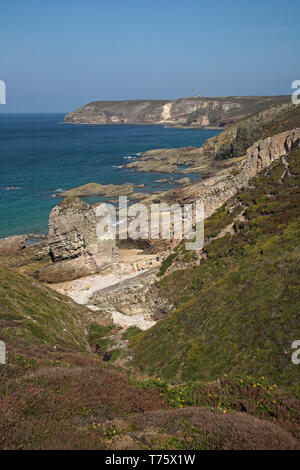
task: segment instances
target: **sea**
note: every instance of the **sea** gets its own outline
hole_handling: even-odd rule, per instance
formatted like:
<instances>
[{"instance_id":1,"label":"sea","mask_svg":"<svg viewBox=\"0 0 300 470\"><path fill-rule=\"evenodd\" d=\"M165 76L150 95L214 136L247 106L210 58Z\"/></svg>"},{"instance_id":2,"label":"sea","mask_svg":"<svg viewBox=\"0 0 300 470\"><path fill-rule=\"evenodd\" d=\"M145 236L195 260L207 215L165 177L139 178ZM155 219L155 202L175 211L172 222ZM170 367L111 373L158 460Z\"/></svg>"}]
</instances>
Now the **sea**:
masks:
<instances>
[{"instance_id":1,"label":"sea","mask_svg":"<svg viewBox=\"0 0 300 470\"><path fill-rule=\"evenodd\" d=\"M187 129L173 128L156 125L76 125L63 123L64 114L1 114L0 119L0 238L20 234L28 234L45 235L48 231L49 212L60 200L57 195L67 189L91 182L106 184L120 184L129 182L146 185L141 189L135 189L147 193L168 190L175 186L175 180L188 175L192 181L202 178L199 174L140 173L121 167L125 164L134 161L145 151L158 148L177 148L191 146L200 146L209 138L217 134L218 130ZM97 202L97 198L85 198L85 202ZM171 181L166 183L162 182L166 177Z\"/></svg>"}]
</instances>

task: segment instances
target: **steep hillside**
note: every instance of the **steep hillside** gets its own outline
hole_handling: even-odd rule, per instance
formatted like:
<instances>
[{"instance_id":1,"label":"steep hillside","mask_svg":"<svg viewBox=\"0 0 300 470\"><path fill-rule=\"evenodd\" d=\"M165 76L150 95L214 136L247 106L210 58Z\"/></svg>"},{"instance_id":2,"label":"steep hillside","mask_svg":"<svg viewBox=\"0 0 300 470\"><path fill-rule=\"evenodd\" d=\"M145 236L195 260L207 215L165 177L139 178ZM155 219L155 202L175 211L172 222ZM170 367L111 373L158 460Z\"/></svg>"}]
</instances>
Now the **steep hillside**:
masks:
<instances>
[{"instance_id":1,"label":"steep hillside","mask_svg":"<svg viewBox=\"0 0 300 470\"><path fill-rule=\"evenodd\" d=\"M290 393L266 381L253 393L255 381L250 378L206 384L192 383L175 387L161 380L143 381L130 369L123 372L89 351L88 342L98 345L108 340L102 337L111 331L111 327L101 327L90 323L89 312L69 299L52 291L38 283L5 267L0 267L0 339L6 343L6 365L0 365L0 449L239 449L299 449L299 429L296 418L299 401Z\"/></svg>"},{"instance_id":2,"label":"steep hillside","mask_svg":"<svg viewBox=\"0 0 300 470\"><path fill-rule=\"evenodd\" d=\"M67 297L61 295L35 281L17 273L13 270L0 264L0 338L15 348L30 348L45 346L49 350L88 352L88 346L86 333L90 322L90 310L77 304Z\"/></svg>"},{"instance_id":3,"label":"steep hillside","mask_svg":"<svg viewBox=\"0 0 300 470\"><path fill-rule=\"evenodd\" d=\"M289 130L300 126L300 106L293 106L290 102L285 104L273 105L268 108L241 119L220 134L210 139L203 145L202 150L204 154L209 154L219 160L243 156L245 152L255 141L269 137L281 132Z\"/></svg>"},{"instance_id":4,"label":"steep hillside","mask_svg":"<svg viewBox=\"0 0 300 470\"><path fill-rule=\"evenodd\" d=\"M300 213L299 185L300 173L300 150L293 152L284 162L276 163L253 181L249 189L240 191L235 198L226 203L206 221L206 243L200 264L168 274L158 283L161 295L168 298L174 306L173 313L146 332L141 333L131 340L134 363L144 372L173 380L215 380L226 374L234 375L241 374L269 377L278 383L289 384L299 389L299 367L291 362L291 343L300 337L299 241ZM167 265L171 266L185 254L180 247Z\"/></svg>"},{"instance_id":5,"label":"steep hillside","mask_svg":"<svg viewBox=\"0 0 300 470\"><path fill-rule=\"evenodd\" d=\"M149 171L154 172L183 173L196 173L205 174L215 172L231 164L234 158L239 158L244 156L248 148L252 146L256 141L272 136L285 131L300 127L300 105L295 106L290 103L285 103L281 104L276 104L266 108L249 116L239 119L217 135L209 139L200 148L194 148L190 147L175 149L156 149L145 152L137 159L130 163L125 165L125 167L136 171L145 172ZM181 166L187 166L183 171Z\"/></svg>"},{"instance_id":6,"label":"steep hillside","mask_svg":"<svg viewBox=\"0 0 300 470\"><path fill-rule=\"evenodd\" d=\"M248 97L220 97L198 98L185 98L174 100L138 100L116 101L95 101L77 109L65 116L65 122L81 124L153 124L162 123L169 125L195 127L223 127L240 118L245 115L259 111L272 105L286 103L290 102L290 97L286 96L250 96Z\"/></svg>"},{"instance_id":7,"label":"steep hillside","mask_svg":"<svg viewBox=\"0 0 300 470\"><path fill-rule=\"evenodd\" d=\"M49 263L49 251L43 242L40 247L20 247L16 253L0 254L0 339L6 343L6 365L0 365L0 449L295 449L299 448L300 430L299 421L300 401L299 366L291 363L292 342L300 338L299 306L300 208L299 188L300 170L300 150L294 150L286 157L281 156L299 144L298 130L287 140L279 135L267 144L259 142L246 158L234 158L227 162L232 155L222 155L218 161L227 180L238 188L244 187L205 221L205 246L202 254L186 251L182 242L160 266L157 299L170 303L173 312L144 333L135 327L122 332L102 316L102 311L91 311L29 277L39 269ZM280 105L252 116L242 124L228 128L217 145L222 145L230 134L231 144L240 143L238 127L242 125L246 129L253 124L255 131L250 138L265 137L299 126L299 107ZM184 202L199 196L201 182L166 194L174 201L179 194ZM255 168L266 168L249 183L238 185L251 158ZM216 174L210 179L203 180L203 185L213 192L221 176ZM119 340L108 363L102 360L108 345ZM114 360L124 353L129 361L121 370ZM219 201L226 188L222 186L215 199ZM215 155L217 147L209 144Z\"/></svg>"}]
</instances>

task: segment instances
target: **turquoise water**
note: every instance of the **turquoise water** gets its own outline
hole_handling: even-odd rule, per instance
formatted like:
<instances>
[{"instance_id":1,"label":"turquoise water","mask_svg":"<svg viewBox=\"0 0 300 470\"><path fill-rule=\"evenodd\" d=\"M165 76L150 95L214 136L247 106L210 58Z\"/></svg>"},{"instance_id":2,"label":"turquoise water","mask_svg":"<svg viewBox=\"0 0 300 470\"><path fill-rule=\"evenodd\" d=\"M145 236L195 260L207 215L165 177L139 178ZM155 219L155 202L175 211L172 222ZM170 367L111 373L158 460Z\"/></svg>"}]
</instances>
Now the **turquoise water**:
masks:
<instances>
[{"instance_id":1,"label":"turquoise water","mask_svg":"<svg viewBox=\"0 0 300 470\"><path fill-rule=\"evenodd\" d=\"M187 146L199 146L219 131L212 130L165 128L161 126L135 125L111 125L99 126L62 124L64 114L31 114L32 115L0 115L0 237L25 233L46 234L48 229L48 219L50 211L60 200L54 196L60 191L90 182L122 184L128 182L136 184L145 183L145 188L136 190L146 192L170 189L172 184L160 184L160 179L173 177L175 179L182 178L182 175L158 173L139 173L118 167L138 157L137 153L156 148L177 148ZM189 175L191 179L199 179L199 175Z\"/></svg>"}]
</instances>

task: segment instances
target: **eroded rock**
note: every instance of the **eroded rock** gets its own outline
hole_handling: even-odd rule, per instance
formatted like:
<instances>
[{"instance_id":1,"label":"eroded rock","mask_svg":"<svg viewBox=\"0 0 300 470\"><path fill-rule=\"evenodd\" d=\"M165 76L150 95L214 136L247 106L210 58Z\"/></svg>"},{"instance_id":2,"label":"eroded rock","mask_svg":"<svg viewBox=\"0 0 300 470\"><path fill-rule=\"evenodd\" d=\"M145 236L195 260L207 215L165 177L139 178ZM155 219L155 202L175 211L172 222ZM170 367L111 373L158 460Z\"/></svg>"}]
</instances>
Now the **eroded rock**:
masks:
<instances>
[{"instance_id":1,"label":"eroded rock","mask_svg":"<svg viewBox=\"0 0 300 470\"><path fill-rule=\"evenodd\" d=\"M190 183L190 179L187 177L185 177L174 181L175 184L181 185L185 185Z\"/></svg>"},{"instance_id":2,"label":"eroded rock","mask_svg":"<svg viewBox=\"0 0 300 470\"><path fill-rule=\"evenodd\" d=\"M290 102L289 96L284 96L264 97L258 96L238 97L196 97L184 98L173 100L136 100L114 101L94 101L66 115L64 121L69 123L80 124L140 124L144 123L153 124L163 124L168 126L189 127L223 127L241 117L272 105Z\"/></svg>"},{"instance_id":3,"label":"eroded rock","mask_svg":"<svg viewBox=\"0 0 300 470\"><path fill-rule=\"evenodd\" d=\"M204 179L199 182L188 186L182 190L176 190L165 193L165 198L167 202L177 202L184 204L195 202L197 200L202 201L204 205L205 218L208 217L225 202L237 193L241 188L246 187L251 179L274 162L285 156L293 149L299 147L300 143L300 127L292 130L280 133L262 140L257 141L254 145L248 148L246 155L228 168L226 168L216 173L210 178Z\"/></svg>"},{"instance_id":4,"label":"eroded rock","mask_svg":"<svg viewBox=\"0 0 300 470\"><path fill-rule=\"evenodd\" d=\"M20 235L16 236L13 236L2 239L0 239L0 256L10 255L15 253L25 248L26 244L27 235Z\"/></svg>"},{"instance_id":5,"label":"eroded rock","mask_svg":"<svg viewBox=\"0 0 300 470\"><path fill-rule=\"evenodd\" d=\"M134 193L129 196L129 200L142 200L147 198L151 196L150 194L140 192L136 192Z\"/></svg>"},{"instance_id":6,"label":"eroded rock","mask_svg":"<svg viewBox=\"0 0 300 470\"><path fill-rule=\"evenodd\" d=\"M124 316L141 317L150 322L161 318L170 313L172 308L167 299L162 299L159 295L159 291L155 284L157 280L156 275L156 269L151 269L133 278L124 280L119 283L104 289L94 292L89 301L92 304L111 311L118 312ZM132 324L136 324L133 317ZM149 323L148 327L152 326Z\"/></svg>"},{"instance_id":7,"label":"eroded rock","mask_svg":"<svg viewBox=\"0 0 300 470\"><path fill-rule=\"evenodd\" d=\"M66 192L60 193L57 194L57 197L66 197L70 196L77 197L102 196L107 197L120 196L127 195L133 193L134 185L131 183L127 183L120 185L108 184L110 185L102 185L98 183L91 182L81 186L67 190Z\"/></svg>"},{"instance_id":8,"label":"eroded rock","mask_svg":"<svg viewBox=\"0 0 300 470\"><path fill-rule=\"evenodd\" d=\"M114 264L118 257L118 251L115 240L105 239L99 237L96 230L99 219L96 213L96 206L91 206L75 197L68 197L62 201L51 211L49 221L49 234L48 239L50 254L53 264L47 266L36 273L36 276L41 280L49 282L61 282L96 273Z\"/></svg>"}]
</instances>

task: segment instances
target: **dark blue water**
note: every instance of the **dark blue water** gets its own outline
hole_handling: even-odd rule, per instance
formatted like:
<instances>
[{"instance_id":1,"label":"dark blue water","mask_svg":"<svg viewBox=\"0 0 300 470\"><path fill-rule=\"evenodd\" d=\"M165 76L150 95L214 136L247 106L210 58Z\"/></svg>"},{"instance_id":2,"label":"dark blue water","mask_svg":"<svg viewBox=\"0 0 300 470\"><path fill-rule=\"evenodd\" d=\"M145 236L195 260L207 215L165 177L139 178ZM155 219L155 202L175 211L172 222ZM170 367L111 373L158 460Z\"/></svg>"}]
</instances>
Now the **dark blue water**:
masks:
<instances>
[{"instance_id":1,"label":"dark blue water","mask_svg":"<svg viewBox=\"0 0 300 470\"><path fill-rule=\"evenodd\" d=\"M91 182L119 184L129 182L136 184L145 183L143 191L147 192L172 188L170 184L162 186L158 181L163 178L182 178L182 175L150 173L139 173L117 167L134 160L127 157L138 158L136 154L153 148L171 148L189 146L199 146L219 131L186 129L165 128L161 126L133 125L113 125L99 126L62 124L64 114L22 115L0 115L0 237L16 234L31 233L42 234L47 233L49 212L60 200L54 196L59 191ZM199 179L199 175L188 175L193 179Z\"/></svg>"}]
</instances>

